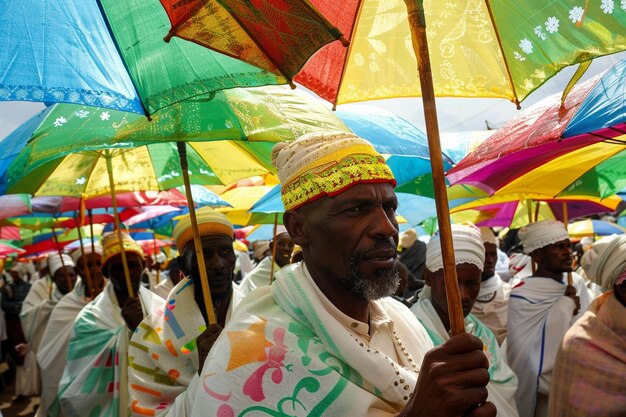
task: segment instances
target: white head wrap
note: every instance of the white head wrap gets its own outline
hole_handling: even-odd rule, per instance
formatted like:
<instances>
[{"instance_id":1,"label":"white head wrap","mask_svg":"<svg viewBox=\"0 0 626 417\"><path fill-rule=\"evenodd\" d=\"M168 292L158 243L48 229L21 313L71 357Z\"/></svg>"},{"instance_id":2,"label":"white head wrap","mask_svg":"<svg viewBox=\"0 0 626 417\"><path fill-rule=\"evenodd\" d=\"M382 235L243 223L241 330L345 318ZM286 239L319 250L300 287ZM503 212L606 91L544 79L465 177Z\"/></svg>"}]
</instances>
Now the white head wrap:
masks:
<instances>
[{"instance_id":1,"label":"white head wrap","mask_svg":"<svg viewBox=\"0 0 626 417\"><path fill-rule=\"evenodd\" d=\"M614 235L602 239L594 243L587 253L590 253L591 265L585 271L589 279L593 282L601 286L604 291L612 290L618 277L626 270L626 235Z\"/></svg>"},{"instance_id":2,"label":"white head wrap","mask_svg":"<svg viewBox=\"0 0 626 417\"><path fill-rule=\"evenodd\" d=\"M20 278L23 278L28 272L28 268L26 264L22 262L17 262L17 260L9 271L16 272Z\"/></svg>"},{"instance_id":3,"label":"white head wrap","mask_svg":"<svg viewBox=\"0 0 626 417\"><path fill-rule=\"evenodd\" d=\"M84 252L86 254L96 253L102 257L103 249L100 243L95 243L92 251L92 245L89 243L83 246ZM81 256L83 256L83 252L80 247L72 251L70 255L75 264L77 263Z\"/></svg>"},{"instance_id":4,"label":"white head wrap","mask_svg":"<svg viewBox=\"0 0 626 417\"><path fill-rule=\"evenodd\" d=\"M594 241L593 237L587 236L581 238L580 243L583 251L587 251L591 246L594 242Z\"/></svg>"},{"instance_id":5,"label":"white head wrap","mask_svg":"<svg viewBox=\"0 0 626 417\"><path fill-rule=\"evenodd\" d=\"M539 222L531 223L521 228L518 235L523 246L524 252L526 254L530 254L536 250L555 243L565 240L569 240L569 235L562 222L550 220L545 220Z\"/></svg>"},{"instance_id":6,"label":"white head wrap","mask_svg":"<svg viewBox=\"0 0 626 417\"><path fill-rule=\"evenodd\" d=\"M469 263L475 265L482 270L484 265L485 250L479 229L475 225L459 224L452 224L452 234L455 256L455 264ZM427 244L426 261L425 265L428 270L434 272L442 268L443 264L440 235L436 233Z\"/></svg>"},{"instance_id":7,"label":"white head wrap","mask_svg":"<svg viewBox=\"0 0 626 417\"><path fill-rule=\"evenodd\" d=\"M491 229L487 227L481 227L480 229L481 237L483 241L483 243L490 243L495 245L498 246L497 238Z\"/></svg>"},{"instance_id":8,"label":"white head wrap","mask_svg":"<svg viewBox=\"0 0 626 417\"><path fill-rule=\"evenodd\" d=\"M50 276L53 277L58 270L64 266L73 268L75 265L72 259L69 255L65 254L59 255L59 253L51 253L48 257L48 267L50 271Z\"/></svg>"}]
</instances>

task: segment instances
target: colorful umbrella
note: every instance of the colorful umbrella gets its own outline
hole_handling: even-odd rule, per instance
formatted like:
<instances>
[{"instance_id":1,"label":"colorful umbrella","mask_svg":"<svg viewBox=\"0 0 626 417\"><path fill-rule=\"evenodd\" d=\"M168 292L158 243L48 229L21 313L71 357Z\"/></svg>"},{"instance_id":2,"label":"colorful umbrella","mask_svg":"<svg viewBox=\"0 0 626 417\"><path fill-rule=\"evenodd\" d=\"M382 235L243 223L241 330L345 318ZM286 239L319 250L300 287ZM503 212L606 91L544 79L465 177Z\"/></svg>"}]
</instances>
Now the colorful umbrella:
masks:
<instances>
[{"instance_id":1,"label":"colorful umbrella","mask_svg":"<svg viewBox=\"0 0 626 417\"><path fill-rule=\"evenodd\" d=\"M7 183L12 183L36 168L38 172L13 189L45 195L81 196L85 197L107 193L108 185L105 165L108 158L113 158L118 165L113 167L119 191L167 190L182 183L178 151L173 141L191 141L188 157L192 181L199 184L225 184L238 179L273 171L270 154L274 142L290 140L303 134L319 129L347 131L347 127L319 101L302 92L293 92L287 87L265 87L248 89L232 89L178 103L161 112L150 121L136 114L75 105L61 104L50 107L24 124L2 142L22 150L18 156L16 151L3 147L0 151L0 159L14 161ZM38 185L59 165L66 167L59 172L64 176L55 181L52 177L42 190ZM100 167L93 165L100 156ZM145 147L130 149L142 145L149 144ZM89 171L99 175L90 176Z\"/></svg>"},{"instance_id":2,"label":"colorful umbrella","mask_svg":"<svg viewBox=\"0 0 626 417\"><path fill-rule=\"evenodd\" d=\"M519 228L529 223L548 219L553 220L566 221L594 214L611 212L615 210L620 203L620 199L615 196L603 199L588 197L574 197L567 199L546 199L542 200L529 198L520 200L512 196L501 196L499 197L489 197L472 201L455 207L451 209L452 219L456 222L469 221L479 226L490 227L500 227Z\"/></svg>"},{"instance_id":3,"label":"colorful umbrella","mask_svg":"<svg viewBox=\"0 0 626 417\"><path fill-rule=\"evenodd\" d=\"M538 192L555 196L571 185L567 195L593 195L600 191L600 196L607 196L615 193L626 186L626 176L619 172L619 156L626 138L626 120L623 103L626 99L624 84L626 77L626 61L621 61L605 73L573 88L562 106L560 95L551 96L521 114L503 127L447 173L447 178L452 184L461 183L477 186L491 193L497 190L507 194L523 192ZM510 184L517 178L542 166L541 183L526 178L517 183L520 187ZM591 172L579 184L578 177L602 162L606 158L610 159L602 166L598 166L598 176Z\"/></svg>"},{"instance_id":4,"label":"colorful umbrella","mask_svg":"<svg viewBox=\"0 0 626 417\"><path fill-rule=\"evenodd\" d=\"M121 0L50 0L45 2L25 0L17 7L6 7L0 18L0 43L4 46L0 58L0 100L40 101L53 103L66 102L150 114L173 103L203 94L218 91L226 88L284 83L285 79L251 65L192 43L176 39L166 45L161 38L167 33L168 17L157 0L138 0L131 3Z\"/></svg>"},{"instance_id":5,"label":"colorful umbrella","mask_svg":"<svg viewBox=\"0 0 626 417\"><path fill-rule=\"evenodd\" d=\"M601 236L606 236L614 234L622 234L626 232L626 228L614 223L606 221L591 219L587 219L571 223L568 226L568 232L570 236L575 237L594 236L592 235Z\"/></svg>"},{"instance_id":6,"label":"colorful umbrella","mask_svg":"<svg viewBox=\"0 0 626 417\"><path fill-rule=\"evenodd\" d=\"M437 97L499 97L518 102L564 67L625 49L626 42L623 6L614 1L596 2L588 5L584 2L523 0L512 2L476 0L427 1L422 4L429 27L427 33L433 71L434 91ZM336 41L322 48L309 60L302 56L302 49L290 49L291 45L280 38L271 46L280 50L280 56L296 70L305 65L294 78L294 71L284 73L287 78L292 78L331 102L337 104L374 99L420 95L416 61L407 11L416 9L417 0L395 1L356 0L344 1L319 0L312 3L318 12L339 29L350 42L348 49ZM215 2L162 0L166 8L183 3L199 11L189 28L203 28L195 33L185 33L186 38L219 50L224 39L223 32L211 29L223 27L216 22L222 15L214 14ZM310 39L309 26L298 23L306 14L296 15L293 22L287 21L285 15L303 1L280 1L280 7L265 5L260 10L256 3L226 7L235 15L256 16L269 10L279 17L273 21L282 21L296 39ZM258 35L258 43L265 44L267 28L251 25L247 31L252 36ZM243 40L232 31L226 38L234 44ZM181 7L178 15L190 15L189 10ZM249 59L243 52L239 58Z\"/></svg>"}]
</instances>

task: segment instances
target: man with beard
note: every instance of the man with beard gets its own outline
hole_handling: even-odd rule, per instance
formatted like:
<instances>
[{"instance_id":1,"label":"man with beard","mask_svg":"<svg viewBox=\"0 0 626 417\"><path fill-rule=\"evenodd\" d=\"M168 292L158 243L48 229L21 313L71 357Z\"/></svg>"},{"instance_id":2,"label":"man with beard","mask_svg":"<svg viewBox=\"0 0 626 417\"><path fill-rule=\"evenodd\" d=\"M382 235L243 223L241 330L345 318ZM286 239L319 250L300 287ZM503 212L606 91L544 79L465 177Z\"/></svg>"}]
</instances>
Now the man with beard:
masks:
<instances>
[{"instance_id":1,"label":"man with beard","mask_svg":"<svg viewBox=\"0 0 626 417\"><path fill-rule=\"evenodd\" d=\"M536 265L536 270L532 276L523 278L512 290L509 301L507 341L507 355L509 363L519 380L516 402L521 417L540 417L547 416L548 398L556 354L565 333L578 317L579 312L584 312L589 304L589 296L583 279L577 275L573 276L573 286L568 286L566 275L572 271L572 251L568 233L563 224L557 221L546 220L527 225L520 230L519 237L523 246L524 253L530 256Z\"/></svg>"},{"instance_id":2,"label":"man with beard","mask_svg":"<svg viewBox=\"0 0 626 417\"><path fill-rule=\"evenodd\" d=\"M172 233L180 254L177 259L185 276L170 292L163 306L144 319L132 337L129 352L129 374L131 409L132 414L138 416L183 416L187 415L198 385L198 375L207 354L222 328L228 321L241 297L234 288L233 275L236 259L233 247L234 234L232 225L225 215L205 206L196 212L208 282L217 323L207 327L208 322L189 215L180 219Z\"/></svg>"},{"instance_id":3,"label":"man with beard","mask_svg":"<svg viewBox=\"0 0 626 417\"><path fill-rule=\"evenodd\" d=\"M73 290L67 294L57 303L52 312L42 339L41 345L37 353L37 360L41 373L41 400L38 415L43 416L48 415L48 409L55 399L57 395L59 385L66 363L67 352L73 323L81 309L101 292L106 281L102 275L101 267L102 253L102 246L99 243L85 246L84 251L79 248L70 254L75 264L75 268L79 278ZM88 267L91 287L86 284L87 271L84 266Z\"/></svg>"},{"instance_id":4,"label":"man with beard","mask_svg":"<svg viewBox=\"0 0 626 417\"><path fill-rule=\"evenodd\" d=\"M472 308L472 314L492 331L497 338L498 344L502 345L506 337L507 330L508 302L511 288L508 283L504 283L496 271L496 267L498 259L498 242L493 232L489 228L481 227L480 229L485 251L485 260L481 278L480 291Z\"/></svg>"},{"instance_id":5,"label":"man with beard","mask_svg":"<svg viewBox=\"0 0 626 417\"><path fill-rule=\"evenodd\" d=\"M285 227L280 225L277 229L276 236L269 243L270 252L274 253L274 245L276 246L275 255L275 261L272 255L266 257L249 273L244 277L240 284L239 288L243 296L246 296L248 293L261 286L268 285L273 281L273 277L271 277L272 269L275 274L282 268L289 264L294 245Z\"/></svg>"},{"instance_id":6,"label":"man with beard","mask_svg":"<svg viewBox=\"0 0 626 417\"><path fill-rule=\"evenodd\" d=\"M59 385L58 397L48 410L48 415L57 415L61 413L66 417L123 417L129 414L127 363L127 354L130 335L137 327L145 315L151 313L155 301L162 299L140 285L141 276L144 269L144 255L140 246L128 235L123 233L122 246L116 232L103 237L102 275L109 279L102 292L81 310L74 323L68 349L66 366ZM134 297L130 296L125 276L122 249L125 255Z\"/></svg>"},{"instance_id":7,"label":"man with beard","mask_svg":"<svg viewBox=\"0 0 626 417\"><path fill-rule=\"evenodd\" d=\"M518 413L515 404L515 394L517 387L517 378L506 362L506 352L501 349L493 332L479 320L470 313L480 291L482 270L485 259L485 251L479 229L472 225L454 224L452 228L453 242L455 253L457 275L463 310L465 327L466 332L476 336L483 342L485 351L489 360L489 382L486 387L489 393L488 399L494 403L500 417L517 417ZM436 346L449 339L450 325L445 284L443 274L443 263L439 235L435 235L427 244L426 265L424 276L426 285L419 295L419 299L411 309L424 326Z\"/></svg>"},{"instance_id":8,"label":"man with beard","mask_svg":"<svg viewBox=\"0 0 626 417\"><path fill-rule=\"evenodd\" d=\"M479 339L467 334L460 335L428 352L433 346L426 332L408 308L391 298L398 284L397 260L398 226L395 216L397 201L394 191L395 180L384 160L367 141L351 134L341 133L317 133L304 136L293 142L276 144L272 156L282 185L282 197L285 208L284 223L293 242L302 248L304 261L282 268L272 285L259 288L244 299L211 350L205 362L192 411L194 417L210 415L250 415L401 416L494 416L495 408L487 399L488 364Z\"/></svg>"}]
</instances>

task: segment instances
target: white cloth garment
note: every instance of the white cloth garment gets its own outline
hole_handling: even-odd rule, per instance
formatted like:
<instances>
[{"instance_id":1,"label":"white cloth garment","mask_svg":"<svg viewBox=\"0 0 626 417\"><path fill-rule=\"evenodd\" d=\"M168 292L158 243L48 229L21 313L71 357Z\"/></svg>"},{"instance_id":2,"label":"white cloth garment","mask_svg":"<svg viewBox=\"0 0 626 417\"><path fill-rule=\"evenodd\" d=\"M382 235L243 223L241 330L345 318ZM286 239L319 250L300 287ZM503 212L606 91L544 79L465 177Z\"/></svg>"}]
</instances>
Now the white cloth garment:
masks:
<instances>
[{"instance_id":1,"label":"white cloth garment","mask_svg":"<svg viewBox=\"0 0 626 417\"><path fill-rule=\"evenodd\" d=\"M516 399L520 417L547 416L547 406L552 372L557 351L565 333L578 317L582 315L589 305L589 296L583 279L578 274L573 274L573 284L580 298L581 308L577 316L572 316L576 305L571 298L565 296L566 281L559 282L550 278L540 277L524 277L519 284L511 290L508 313L507 354L509 365L518 376L519 384Z\"/></svg>"}]
</instances>

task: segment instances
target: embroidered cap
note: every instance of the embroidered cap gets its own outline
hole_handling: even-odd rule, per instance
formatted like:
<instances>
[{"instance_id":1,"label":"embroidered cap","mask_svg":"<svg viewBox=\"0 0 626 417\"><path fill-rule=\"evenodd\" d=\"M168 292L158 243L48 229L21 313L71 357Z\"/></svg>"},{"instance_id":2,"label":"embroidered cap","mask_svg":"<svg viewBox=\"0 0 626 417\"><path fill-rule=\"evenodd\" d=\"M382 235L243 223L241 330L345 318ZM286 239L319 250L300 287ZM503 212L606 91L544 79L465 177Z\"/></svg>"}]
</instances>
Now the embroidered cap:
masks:
<instances>
[{"instance_id":1,"label":"embroidered cap","mask_svg":"<svg viewBox=\"0 0 626 417\"><path fill-rule=\"evenodd\" d=\"M200 236L222 234L234 238L233 225L224 214L209 207L203 207L195 211ZM188 214L180 218L173 231L172 236L176 242L177 247L180 253L189 241L193 240L193 233L190 216Z\"/></svg>"},{"instance_id":2,"label":"embroidered cap","mask_svg":"<svg viewBox=\"0 0 626 417\"><path fill-rule=\"evenodd\" d=\"M455 264L469 263L475 265L482 270L484 266L485 250L481 236L480 229L472 224L452 224L451 227L455 258ZM428 242L427 246L425 267L432 272L436 272L443 267L443 261L440 237L439 232Z\"/></svg>"},{"instance_id":3,"label":"embroidered cap","mask_svg":"<svg viewBox=\"0 0 626 417\"><path fill-rule=\"evenodd\" d=\"M539 222L531 223L521 228L518 235L523 246L524 254L530 254L536 250L544 247L565 240L569 240L569 235L562 222L551 220L545 220Z\"/></svg>"},{"instance_id":4,"label":"embroidered cap","mask_svg":"<svg viewBox=\"0 0 626 417\"><path fill-rule=\"evenodd\" d=\"M329 132L331 133L311 133L303 136L292 142L282 142L274 145L272 158L282 185L281 195L286 210L294 209L324 196L331 196L339 194L351 186L362 183L387 183L396 184L393 174L383 157L377 152L369 142L351 133Z\"/></svg>"},{"instance_id":5,"label":"embroidered cap","mask_svg":"<svg viewBox=\"0 0 626 417\"><path fill-rule=\"evenodd\" d=\"M117 232L113 233L110 233L104 236L102 240L103 252L102 264L103 266L114 256L121 253L121 248L120 246ZM123 247L126 253L135 253L144 258L144 253L139 244L126 233L122 233L122 239Z\"/></svg>"}]
</instances>

